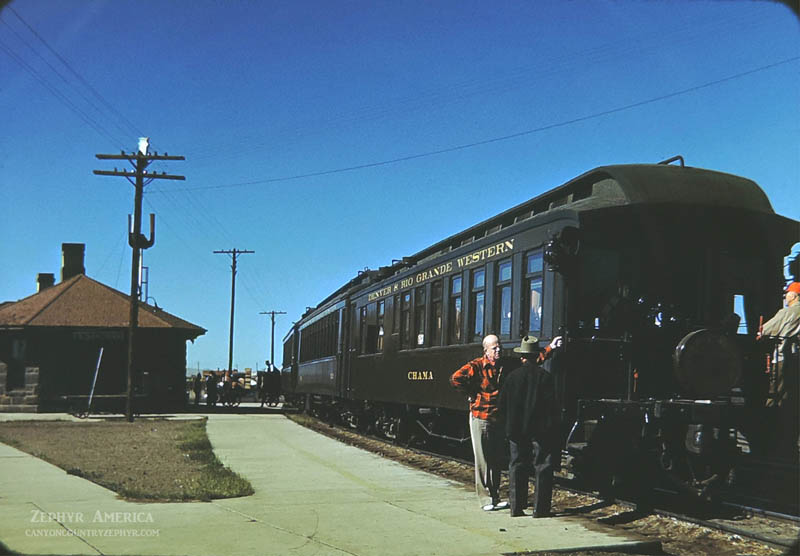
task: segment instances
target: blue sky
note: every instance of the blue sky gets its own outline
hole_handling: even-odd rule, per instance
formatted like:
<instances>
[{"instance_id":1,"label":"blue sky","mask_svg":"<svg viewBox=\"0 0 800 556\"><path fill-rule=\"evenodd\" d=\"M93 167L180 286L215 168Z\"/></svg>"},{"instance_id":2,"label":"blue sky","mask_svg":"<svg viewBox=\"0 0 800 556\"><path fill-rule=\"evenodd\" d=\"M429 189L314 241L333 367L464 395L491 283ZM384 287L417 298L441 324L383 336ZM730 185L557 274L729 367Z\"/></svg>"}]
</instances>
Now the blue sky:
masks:
<instances>
[{"instance_id":1,"label":"blue sky","mask_svg":"<svg viewBox=\"0 0 800 556\"><path fill-rule=\"evenodd\" d=\"M145 189L144 213L156 213L156 244L143 255L150 272L149 294L161 308L209 330L188 347L187 364L193 369L227 367L230 302L230 258L213 250L253 250L238 258L234 366L262 368L269 355L269 322L263 311L286 311L276 319L275 350L280 363L282 337L300 314L364 269L391 263L602 164L656 162L681 153L688 164L745 176L759 182L780 214L800 220L800 28L797 17L781 3L765 2L364 1L94 1L16 0L0 11L0 232L0 300L17 300L34 293L37 272L59 273L61 242L86 243L86 274L123 292L129 291L131 253L126 241L127 215L132 212L134 188L123 178L93 176L93 169L111 169L120 163L96 160L94 154L135 150L139 136L150 136L151 150L187 157L185 162L153 163L152 169L186 176L186 181L155 181Z\"/></svg>"}]
</instances>

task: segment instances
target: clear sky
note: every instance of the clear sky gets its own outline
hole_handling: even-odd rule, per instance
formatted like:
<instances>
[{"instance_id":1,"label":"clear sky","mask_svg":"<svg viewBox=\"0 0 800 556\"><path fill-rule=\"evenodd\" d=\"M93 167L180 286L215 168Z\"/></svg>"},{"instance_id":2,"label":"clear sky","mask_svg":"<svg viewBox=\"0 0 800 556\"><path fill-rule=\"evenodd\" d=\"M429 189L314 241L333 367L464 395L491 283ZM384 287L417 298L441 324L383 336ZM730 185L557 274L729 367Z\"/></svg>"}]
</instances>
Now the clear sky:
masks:
<instances>
[{"instance_id":1,"label":"clear sky","mask_svg":"<svg viewBox=\"0 0 800 556\"><path fill-rule=\"evenodd\" d=\"M144 253L152 303L209 331L187 347L190 368L227 368L231 284L230 257L213 250L253 250L238 258L234 366L262 369L269 356L269 319L260 312L276 310L275 356L282 361L281 340L294 320L362 270L388 264L603 164L656 162L681 153L687 164L745 176L761 184L778 213L800 220L800 24L789 7L768 1L611 2L426 0L352 1L16 0L0 10L0 301L18 300L36 292L36 273L60 273L61 242L86 243L86 275L123 292L129 292L131 255L126 239L127 215L133 211L134 188L124 178L93 176L92 170L122 167L121 162L96 160L94 154L136 150L138 136L150 136L151 150L187 157L185 162L154 163L150 169L186 176L186 182L157 180L145 189L144 214L156 213L156 243Z\"/></svg>"}]
</instances>

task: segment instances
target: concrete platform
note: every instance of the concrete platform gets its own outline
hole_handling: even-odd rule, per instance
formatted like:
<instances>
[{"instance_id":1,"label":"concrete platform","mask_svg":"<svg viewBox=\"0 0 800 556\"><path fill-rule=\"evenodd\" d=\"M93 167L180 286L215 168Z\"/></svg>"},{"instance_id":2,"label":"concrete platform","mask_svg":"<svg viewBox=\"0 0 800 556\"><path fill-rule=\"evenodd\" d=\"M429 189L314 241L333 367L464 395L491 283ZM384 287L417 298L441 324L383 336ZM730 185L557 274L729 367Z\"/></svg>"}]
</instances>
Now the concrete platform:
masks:
<instances>
[{"instance_id":1,"label":"concrete platform","mask_svg":"<svg viewBox=\"0 0 800 556\"><path fill-rule=\"evenodd\" d=\"M253 555L267 554L328 555L485 555L547 550L571 551L593 549L644 551L653 547L653 541L645 541L575 517L557 517L545 519L510 518L507 511L487 513L480 510L474 492L448 480L413 469L314 433L279 415L210 414L207 430L217 455L227 465L250 480L256 492L254 496L203 503L132 503L118 499L115 493L0 443L0 539L10 551L28 554Z\"/></svg>"}]
</instances>

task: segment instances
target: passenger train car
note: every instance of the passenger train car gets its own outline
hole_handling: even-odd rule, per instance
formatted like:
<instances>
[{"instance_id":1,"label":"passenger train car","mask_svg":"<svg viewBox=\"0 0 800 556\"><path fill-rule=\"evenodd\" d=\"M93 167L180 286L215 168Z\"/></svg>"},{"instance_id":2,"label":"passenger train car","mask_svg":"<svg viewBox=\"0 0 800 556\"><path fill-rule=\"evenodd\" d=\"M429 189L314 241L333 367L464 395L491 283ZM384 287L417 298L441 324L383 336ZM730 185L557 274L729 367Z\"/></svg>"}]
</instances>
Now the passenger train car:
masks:
<instances>
[{"instance_id":1,"label":"passenger train car","mask_svg":"<svg viewBox=\"0 0 800 556\"><path fill-rule=\"evenodd\" d=\"M763 408L767 391L763 348L755 342L760 316L771 317L780 306L784 258L800 239L800 223L775 214L765 194L753 180L685 165L682 156L657 164L611 165L598 168L386 267L362 272L302 316L284 338L283 367L284 391L301 399L305 407L391 438L429 437L468 443L467 400L449 385L449 376L465 362L482 354L481 337L495 332L509 352L526 334L538 337L544 347L556 334L566 337L565 348L545 364L556 377L563 416L563 437L576 473L603 483L618 479L634 463L668 477L683 488L702 496L729 479L743 437L755 451L766 433L753 424L769 422Z\"/></svg>"}]
</instances>

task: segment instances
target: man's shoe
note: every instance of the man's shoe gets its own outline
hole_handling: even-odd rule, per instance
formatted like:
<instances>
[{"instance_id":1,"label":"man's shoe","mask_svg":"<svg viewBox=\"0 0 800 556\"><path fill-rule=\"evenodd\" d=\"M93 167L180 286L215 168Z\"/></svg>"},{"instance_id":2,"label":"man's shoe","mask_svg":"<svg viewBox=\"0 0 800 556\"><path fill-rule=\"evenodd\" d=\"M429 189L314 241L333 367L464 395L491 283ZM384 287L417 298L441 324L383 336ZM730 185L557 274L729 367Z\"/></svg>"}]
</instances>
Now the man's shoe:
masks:
<instances>
[{"instance_id":1,"label":"man's shoe","mask_svg":"<svg viewBox=\"0 0 800 556\"><path fill-rule=\"evenodd\" d=\"M482 510L485 511L493 511L498 508L494 505L495 504L490 503L483 506L482 505Z\"/></svg>"},{"instance_id":2,"label":"man's shoe","mask_svg":"<svg viewBox=\"0 0 800 556\"><path fill-rule=\"evenodd\" d=\"M494 508L498 510L508 509L510 504L506 501L502 501L494 505Z\"/></svg>"}]
</instances>

